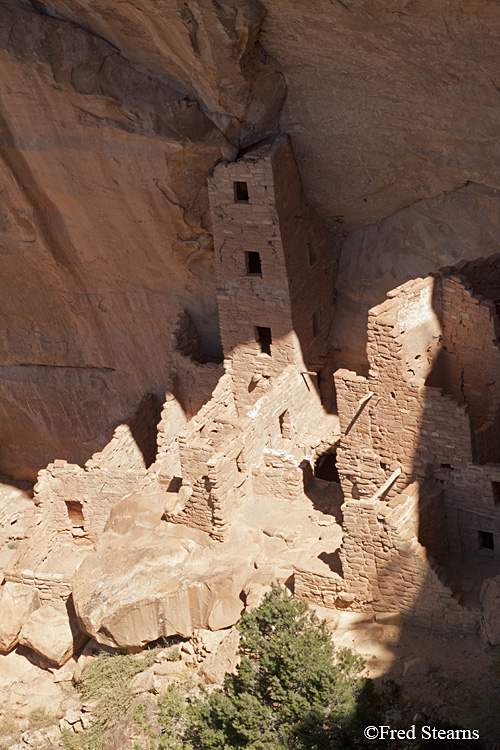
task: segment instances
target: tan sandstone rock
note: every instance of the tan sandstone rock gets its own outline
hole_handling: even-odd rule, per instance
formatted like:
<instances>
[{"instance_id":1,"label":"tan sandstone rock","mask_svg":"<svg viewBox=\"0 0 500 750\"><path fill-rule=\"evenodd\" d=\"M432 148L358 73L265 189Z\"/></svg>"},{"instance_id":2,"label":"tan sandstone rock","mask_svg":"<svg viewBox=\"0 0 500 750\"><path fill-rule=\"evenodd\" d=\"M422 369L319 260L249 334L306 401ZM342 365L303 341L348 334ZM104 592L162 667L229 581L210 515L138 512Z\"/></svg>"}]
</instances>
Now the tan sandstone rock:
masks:
<instances>
[{"instance_id":1,"label":"tan sandstone rock","mask_svg":"<svg viewBox=\"0 0 500 750\"><path fill-rule=\"evenodd\" d=\"M4 651L8 651L16 645L22 628L27 619L40 605L38 594L34 587L16 583L8 582L0 589L0 650Z\"/></svg>"},{"instance_id":2,"label":"tan sandstone rock","mask_svg":"<svg viewBox=\"0 0 500 750\"><path fill-rule=\"evenodd\" d=\"M163 636L178 634L190 638L197 629L216 630L229 627L238 621L244 606L240 596L256 574L252 560L245 556L245 550L237 547L219 548L206 533L183 526L151 521L159 511L151 509L152 495L137 493L119 504L119 513L114 510L96 551L87 556L73 578L73 600L81 628L100 643L133 651ZM121 525L117 516L122 514L128 521ZM135 522L131 521L131 508L135 513Z\"/></svg>"},{"instance_id":3,"label":"tan sandstone rock","mask_svg":"<svg viewBox=\"0 0 500 750\"><path fill-rule=\"evenodd\" d=\"M19 642L32 649L51 662L60 665L64 664L72 655L82 641L82 634L77 631L74 624L71 620L64 605L51 604L40 608L30 616L22 629Z\"/></svg>"}]
</instances>

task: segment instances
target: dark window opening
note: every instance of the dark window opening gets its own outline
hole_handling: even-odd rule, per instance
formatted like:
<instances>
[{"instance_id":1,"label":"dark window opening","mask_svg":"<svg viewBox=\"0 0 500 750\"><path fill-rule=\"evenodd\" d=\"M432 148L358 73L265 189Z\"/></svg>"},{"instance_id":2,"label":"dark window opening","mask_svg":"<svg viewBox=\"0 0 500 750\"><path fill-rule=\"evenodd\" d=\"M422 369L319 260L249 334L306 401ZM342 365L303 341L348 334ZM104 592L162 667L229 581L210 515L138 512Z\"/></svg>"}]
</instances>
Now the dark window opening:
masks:
<instances>
[{"instance_id":1,"label":"dark window opening","mask_svg":"<svg viewBox=\"0 0 500 750\"><path fill-rule=\"evenodd\" d=\"M498 505L500 502L500 482L492 482L492 488L495 505Z\"/></svg>"},{"instance_id":2,"label":"dark window opening","mask_svg":"<svg viewBox=\"0 0 500 750\"><path fill-rule=\"evenodd\" d=\"M479 549L485 549L494 550L494 540L493 533L482 531L478 531L479 545Z\"/></svg>"},{"instance_id":3,"label":"dark window opening","mask_svg":"<svg viewBox=\"0 0 500 750\"><path fill-rule=\"evenodd\" d=\"M84 524L84 520L82 506L81 502L75 501L66 501L65 500L69 519L71 523L73 528L83 528Z\"/></svg>"},{"instance_id":4,"label":"dark window opening","mask_svg":"<svg viewBox=\"0 0 500 750\"><path fill-rule=\"evenodd\" d=\"M318 260L318 253L317 248L314 242L312 241L307 244L309 260L309 262L311 266L315 264Z\"/></svg>"},{"instance_id":5,"label":"dark window opening","mask_svg":"<svg viewBox=\"0 0 500 750\"><path fill-rule=\"evenodd\" d=\"M321 315L319 310L313 314L313 333L316 338L320 333L321 329Z\"/></svg>"},{"instance_id":6,"label":"dark window opening","mask_svg":"<svg viewBox=\"0 0 500 750\"><path fill-rule=\"evenodd\" d=\"M289 412L290 411L286 410L279 416L279 423L281 434L284 439L289 439L292 437L291 428L291 424Z\"/></svg>"},{"instance_id":7,"label":"dark window opening","mask_svg":"<svg viewBox=\"0 0 500 750\"><path fill-rule=\"evenodd\" d=\"M336 462L336 452L325 452L318 457L315 464L314 473L315 477L323 480L340 484L340 479Z\"/></svg>"},{"instance_id":8,"label":"dark window opening","mask_svg":"<svg viewBox=\"0 0 500 750\"><path fill-rule=\"evenodd\" d=\"M234 181L234 199L236 203L249 203L248 186L246 182L240 181Z\"/></svg>"},{"instance_id":9,"label":"dark window opening","mask_svg":"<svg viewBox=\"0 0 500 750\"><path fill-rule=\"evenodd\" d=\"M452 465L449 463L441 463L440 465L442 469L452 469Z\"/></svg>"},{"instance_id":10,"label":"dark window opening","mask_svg":"<svg viewBox=\"0 0 500 750\"><path fill-rule=\"evenodd\" d=\"M257 326L255 330L256 341L260 344L261 352L270 356L271 356L271 347L272 341L271 330L270 328Z\"/></svg>"},{"instance_id":11,"label":"dark window opening","mask_svg":"<svg viewBox=\"0 0 500 750\"><path fill-rule=\"evenodd\" d=\"M262 276L262 270L260 254L254 251L245 252L246 271L246 275L251 276Z\"/></svg>"}]
</instances>

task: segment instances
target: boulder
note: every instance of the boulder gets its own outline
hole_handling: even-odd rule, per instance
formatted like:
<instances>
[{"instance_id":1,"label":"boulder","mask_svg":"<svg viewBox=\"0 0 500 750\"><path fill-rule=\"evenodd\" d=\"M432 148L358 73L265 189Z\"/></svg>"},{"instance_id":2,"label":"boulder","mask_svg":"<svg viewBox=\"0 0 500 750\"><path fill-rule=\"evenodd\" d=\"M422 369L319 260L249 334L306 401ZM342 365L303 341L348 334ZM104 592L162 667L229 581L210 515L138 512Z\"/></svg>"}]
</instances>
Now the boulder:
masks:
<instances>
[{"instance_id":1,"label":"boulder","mask_svg":"<svg viewBox=\"0 0 500 750\"><path fill-rule=\"evenodd\" d=\"M114 531L104 532L97 550L86 557L73 579L73 600L81 628L98 642L129 651L136 651L149 642L176 634L190 638L196 629L213 630L229 627L238 621L244 606L240 596L255 573L252 560L248 560L240 549L226 551L216 547L206 534L183 527L183 537L172 535L162 528L154 530L142 528L138 525L121 536Z\"/></svg>"},{"instance_id":2,"label":"boulder","mask_svg":"<svg viewBox=\"0 0 500 750\"><path fill-rule=\"evenodd\" d=\"M28 617L36 610L40 607L40 603L37 591L34 587L18 583L8 582L1 588L0 599L0 650L5 651L9 651L17 644L20 632Z\"/></svg>"},{"instance_id":3,"label":"boulder","mask_svg":"<svg viewBox=\"0 0 500 750\"><path fill-rule=\"evenodd\" d=\"M214 651L210 653L199 667L199 673L203 680L207 684L222 684L225 674L234 672L239 661L238 647L239 645L239 634L236 628L232 628L225 632L224 636Z\"/></svg>"},{"instance_id":4,"label":"boulder","mask_svg":"<svg viewBox=\"0 0 500 750\"><path fill-rule=\"evenodd\" d=\"M59 718L63 716L62 705L65 695L60 685L55 683L51 672L38 666L30 661L21 653L16 650L0 657L0 714L12 717L14 719L26 719L34 709L43 709L49 714Z\"/></svg>"},{"instance_id":5,"label":"boulder","mask_svg":"<svg viewBox=\"0 0 500 750\"><path fill-rule=\"evenodd\" d=\"M65 663L69 659L82 643L82 634L76 629L74 621L71 620L65 605L61 603L44 606L32 613L24 625L19 638L19 643L30 648L51 662L59 666Z\"/></svg>"},{"instance_id":6,"label":"boulder","mask_svg":"<svg viewBox=\"0 0 500 750\"><path fill-rule=\"evenodd\" d=\"M495 646L500 644L500 576L485 580L481 589L480 598L483 608L483 614L484 630L487 638L491 645Z\"/></svg>"}]
</instances>

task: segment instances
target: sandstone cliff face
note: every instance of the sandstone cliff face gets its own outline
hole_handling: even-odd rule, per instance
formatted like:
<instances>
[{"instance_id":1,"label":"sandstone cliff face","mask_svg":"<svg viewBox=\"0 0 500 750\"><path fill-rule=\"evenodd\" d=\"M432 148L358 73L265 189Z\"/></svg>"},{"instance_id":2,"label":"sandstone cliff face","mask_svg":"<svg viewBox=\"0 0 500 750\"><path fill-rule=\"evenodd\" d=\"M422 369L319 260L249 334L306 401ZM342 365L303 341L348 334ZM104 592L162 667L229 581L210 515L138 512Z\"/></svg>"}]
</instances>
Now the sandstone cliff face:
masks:
<instances>
[{"instance_id":1,"label":"sandstone cliff face","mask_svg":"<svg viewBox=\"0 0 500 750\"><path fill-rule=\"evenodd\" d=\"M107 441L114 426L130 415L148 390L162 395L169 382L171 334L179 308L187 308L214 356L219 349L205 177L220 158L234 158L238 149L280 130L290 133L308 199L331 225L338 223L347 234L340 265L337 322L332 333L341 357L362 365L366 310L398 283L451 262L495 251L499 227L498 160L500 5L492 0L471 0L465 5L448 0L360 0L312 0L306 4L291 0L126 0L0 0L0 259L3 282L0 375L0 470L28 477L55 456L82 462Z\"/></svg>"},{"instance_id":2,"label":"sandstone cliff face","mask_svg":"<svg viewBox=\"0 0 500 750\"><path fill-rule=\"evenodd\" d=\"M145 392L156 391L162 398L169 380L170 337L179 309L189 308L210 351L218 355L220 347L211 272L211 241L205 175L220 158L234 158L236 149L205 110L188 92L182 80L160 75L170 65L166 49L163 71L152 65L154 75L126 59L115 46L94 33L31 8L25 3L2 3L0 29L0 88L1 260L3 281L0 398L2 404L1 469L15 475L30 476L55 455L85 461L95 447L104 445L113 426L131 414ZM235 52L225 67L241 79L237 98L254 104ZM232 43L243 55L254 45L254 39L238 40ZM279 102L280 79L269 69L275 84L271 99ZM191 59L178 50L188 78ZM187 29L180 18L178 25L191 49ZM260 130L258 111L252 118L258 137ZM139 33L140 47L150 49ZM260 74L268 68L257 60ZM245 20L248 32L255 21ZM236 124L231 135L240 135Z\"/></svg>"}]
</instances>

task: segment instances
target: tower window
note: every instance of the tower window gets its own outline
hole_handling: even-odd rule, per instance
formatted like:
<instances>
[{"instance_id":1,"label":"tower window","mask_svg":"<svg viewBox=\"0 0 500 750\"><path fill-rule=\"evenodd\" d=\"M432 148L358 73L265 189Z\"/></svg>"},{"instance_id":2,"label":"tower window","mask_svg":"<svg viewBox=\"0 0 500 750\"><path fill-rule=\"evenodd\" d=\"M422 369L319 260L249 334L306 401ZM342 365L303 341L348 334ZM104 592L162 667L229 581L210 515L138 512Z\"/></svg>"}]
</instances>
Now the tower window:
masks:
<instances>
[{"instance_id":1,"label":"tower window","mask_svg":"<svg viewBox=\"0 0 500 750\"><path fill-rule=\"evenodd\" d=\"M313 322L313 332L315 337L319 335L321 330L321 314L319 310L313 314L312 324Z\"/></svg>"},{"instance_id":2,"label":"tower window","mask_svg":"<svg viewBox=\"0 0 500 750\"><path fill-rule=\"evenodd\" d=\"M260 253L253 251L245 252L246 272L246 276L262 276L262 271Z\"/></svg>"},{"instance_id":3,"label":"tower window","mask_svg":"<svg viewBox=\"0 0 500 750\"><path fill-rule=\"evenodd\" d=\"M478 532L479 545L479 549L485 549L494 550L494 540L493 533L482 531Z\"/></svg>"},{"instance_id":4,"label":"tower window","mask_svg":"<svg viewBox=\"0 0 500 750\"><path fill-rule=\"evenodd\" d=\"M495 505L498 505L500 502L500 482L492 482L492 489Z\"/></svg>"},{"instance_id":5,"label":"tower window","mask_svg":"<svg viewBox=\"0 0 500 750\"><path fill-rule=\"evenodd\" d=\"M271 329L266 327L261 327L257 326L255 329L255 333L256 341L260 344L261 352L270 356L271 354L271 346L272 342Z\"/></svg>"},{"instance_id":6,"label":"tower window","mask_svg":"<svg viewBox=\"0 0 500 750\"><path fill-rule=\"evenodd\" d=\"M307 244L308 251L309 263L311 266L315 264L318 260L318 253L316 245L314 241L312 241Z\"/></svg>"},{"instance_id":7,"label":"tower window","mask_svg":"<svg viewBox=\"0 0 500 750\"><path fill-rule=\"evenodd\" d=\"M234 181L234 201L237 203L249 203L248 186L246 182L240 181Z\"/></svg>"}]
</instances>

